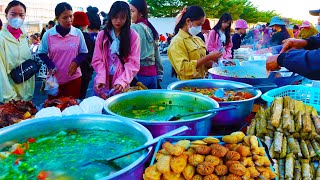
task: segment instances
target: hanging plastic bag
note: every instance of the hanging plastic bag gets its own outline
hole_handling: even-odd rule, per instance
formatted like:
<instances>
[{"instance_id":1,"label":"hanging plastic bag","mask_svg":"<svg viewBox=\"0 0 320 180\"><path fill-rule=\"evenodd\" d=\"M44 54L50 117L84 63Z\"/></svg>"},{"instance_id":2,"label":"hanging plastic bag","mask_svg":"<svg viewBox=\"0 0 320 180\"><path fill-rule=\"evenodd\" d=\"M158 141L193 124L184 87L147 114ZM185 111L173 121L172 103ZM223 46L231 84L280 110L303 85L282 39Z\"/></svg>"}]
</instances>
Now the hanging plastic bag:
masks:
<instances>
[{"instance_id":1,"label":"hanging plastic bag","mask_svg":"<svg viewBox=\"0 0 320 180\"><path fill-rule=\"evenodd\" d=\"M45 87L44 89L46 93L46 94L54 96L58 95L59 91L59 85L57 80L55 76L51 75L47 78L47 79L45 83Z\"/></svg>"}]
</instances>

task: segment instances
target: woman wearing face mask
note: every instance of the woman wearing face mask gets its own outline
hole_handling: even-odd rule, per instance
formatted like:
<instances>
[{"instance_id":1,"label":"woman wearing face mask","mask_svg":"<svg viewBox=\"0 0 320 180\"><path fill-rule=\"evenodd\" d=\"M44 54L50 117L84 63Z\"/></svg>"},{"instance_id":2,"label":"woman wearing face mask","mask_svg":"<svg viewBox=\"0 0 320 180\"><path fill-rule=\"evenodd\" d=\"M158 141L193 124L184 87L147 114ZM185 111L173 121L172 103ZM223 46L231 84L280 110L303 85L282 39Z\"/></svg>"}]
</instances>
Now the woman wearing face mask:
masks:
<instances>
[{"instance_id":1,"label":"woman wearing face mask","mask_svg":"<svg viewBox=\"0 0 320 180\"><path fill-rule=\"evenodd\" d=\"M38 51L39 56L46 64L49 70L49 74L53 74L57 78L59 86L59 92L57 96L49 96L49 99L53 99L65 96L66 97L70 96L76 98L80 98L81 80L81 71L79 67L86 58L88 52L83 34L80 30L72 26L73 19L73 15L72 8L68 3L63 2L58 4L55 9L55 15L57 20L59 24L49 30L45 33L41 42L40 47Z\"/></svg>"},{"instance_id":2,"label":"woman wearing face mask","mask_svg":"<svg viewBox=\"0 0 320 180\"><path fill-rule=\"evenodd\" d=\"M158 47L159 36L158 33L151 23L148 20L148 10L147 5L145 0L130 0L130 8L132 15L132 20L133 24L130 26L139 34L140 40L141 49L140 56L140 69L137 75L138 80L142 82L146 86L150 89L155 89L160 88L158 82L162 80L163 74L163 68Z\"/></svg>"},{"instance_id":3,"label":"woman wearing face mask","mask_svg":"<svg viewBox=\"0 0 320 180\"><path fill-rule=\"evenodd\" d=\"M198 37L196 35L201 32L201 27L205 20L205 14L203 10L200 6L191 6L187 8L184 8L178 17L176 23L175 32L175 36L172 40L168 49L168 55L171 63L177 75L178 79L183 80L202 78L204 78L207 68L211 67L213 61L217 61L219 57L223 54L219 52L211 53L206 56L206 47L203 41Z\"/></svg>"},{"instance_id":4,"label":"woman wearing face mask","mask_svg":"<svg viewBox=\"0 0 320 180\"><path fill-rule=\"evenodd\" d=\"M285 22L277 16L275 16L271 19L270 24L270 28L271 26L275 34L273 34L269 43L269 47L272 46L282 45L283 40L290 38L290 36L287 30Z\"/></svg>"},{"instance_id":5,"label":"woman wearing face mask","mask_svg":"<svg viewBox=\"0 0 320 180\"><path fill-rule=\"evenodd\" d=\"M11 1L5 10L5 14L8 24L3 26L3 28L0 32L0 97L0 101L1 103L9 101L13 99L18 100L23 100L27 101L32 99L34 93L35 81L34 76L20 84L16 84L9 75L12 70L17 67L28 59L32 59L32 55L28 45L28 41L26 32L20 28L23 24L26 14L26 6L22 3L18 1Z\"/></svg>"},{"instance_id":6,"label":"woman wearing face mask","mask_svg":"<svg viewBox=\"0 0 320 180\"><path fill-rule=\"evenodd\" d=\"M221 56L225 59L229 59L232 57L231 50L232 46L231 35L230 33L231 29L232 18L230 14L226 13L224 13L221 17L218 22L210 32L209 35L207 43L208 51L211 52L223 51L223 56Z\"/></svg>"}]
</instances>

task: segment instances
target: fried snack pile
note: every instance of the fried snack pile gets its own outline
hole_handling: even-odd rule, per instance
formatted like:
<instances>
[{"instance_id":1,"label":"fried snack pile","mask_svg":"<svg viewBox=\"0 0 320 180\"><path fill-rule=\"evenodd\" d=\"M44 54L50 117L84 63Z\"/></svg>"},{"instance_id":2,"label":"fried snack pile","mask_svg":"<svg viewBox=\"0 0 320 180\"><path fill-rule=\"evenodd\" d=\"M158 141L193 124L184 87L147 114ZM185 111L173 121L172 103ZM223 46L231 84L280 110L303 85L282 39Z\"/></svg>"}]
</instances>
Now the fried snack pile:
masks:
<instances>
[{"instance_id":1,"label":"fried snack pile","mask_svg":"<svg viewBox=\"0 0 320 180\"><path fill-rule=\"evenodd\" d=\"M221 179L226 180L235 180L272 179L276 178L276 174L270 168L271 163L265 154L264 148L259 146L258 140L256 136L246 136L241 132L235 132L231 134L223 137L224 145L220 144L220 140L213 137L208 137L204 139L190 142L189 140L181 140L174 144L168 142L162 143L162 149L155 154L156 163L146 169L143 176L143 180L180 180L184 179L189 180L217 180Z\"/></svg>"},{"instance_id":2,"label":"fried snack pile","mask_svg":"<svg viewBox=\"0 0 320 180\"><path fill-rule=\"evenodd\" d=\"M319 146L320 140L320 120L317 111L311 106L305 104L301 101L294 100L289 97L277 97L274 101L271 107L265 110L261 109L259 111L248 128L247 133L249 135L255 135L265 142L269 149L270 156L273 158L276 163L274 167L277 174L280 180L289 178L302 179L313 179L320 178L320 168L316 169L315 162L319 160L320 150Z\"/></svg>"}]
</instances>

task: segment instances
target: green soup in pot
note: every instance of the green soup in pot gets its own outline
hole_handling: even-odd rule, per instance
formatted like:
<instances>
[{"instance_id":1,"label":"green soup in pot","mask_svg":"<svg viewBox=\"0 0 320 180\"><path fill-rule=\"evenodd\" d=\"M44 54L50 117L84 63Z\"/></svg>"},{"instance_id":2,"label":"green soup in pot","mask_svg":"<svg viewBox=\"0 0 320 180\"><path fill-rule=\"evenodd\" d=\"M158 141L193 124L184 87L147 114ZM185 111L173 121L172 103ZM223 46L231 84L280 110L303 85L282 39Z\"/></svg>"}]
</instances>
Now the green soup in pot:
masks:
<instances>
[{"instance_id":1,"label":"green soup in pot","mask_svg":"<svg viewBox=\"0 0 320 180\"><path fill-rule=\"evenodd\" d=\"M98 179L109 175L122 169L131 164L139 158L143 152L133 154L114 161L107 165L103 164L95 163L82 167L82 165L97 159L105 159L128 151L141 145L142 143L129 137L125 134L106 130L71 130L67 131L62 131L29 139L25 142L21 142L12 146L9 146L1 150L0 153L4 154L10 151L10 155L0 160L0 179L41 179L41 176L47 176L57 180L57 177L62 177L65 179ZM17 146L19 148L13 148L13 146Z\"/></svg>"}]
</instances>

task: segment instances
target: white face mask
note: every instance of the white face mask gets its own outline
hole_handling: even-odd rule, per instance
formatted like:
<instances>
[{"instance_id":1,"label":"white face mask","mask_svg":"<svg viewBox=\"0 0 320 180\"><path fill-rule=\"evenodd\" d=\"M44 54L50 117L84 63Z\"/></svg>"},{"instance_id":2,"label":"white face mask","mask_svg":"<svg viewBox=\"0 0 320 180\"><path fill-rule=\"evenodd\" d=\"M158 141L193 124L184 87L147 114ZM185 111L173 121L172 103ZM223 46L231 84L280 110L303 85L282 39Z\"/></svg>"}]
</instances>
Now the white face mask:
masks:
<instances>
[{"instance_id":1,"label":"white face mask","mask_svg":"<svg viewBox=\"0 0 320 180\"><path fill-rule=\"evenodd\" d=\"M19 29L23 24L24 20L18 17L15 18L9 19L8 18L8 22L10 26L16 29Z\"/></svg>"},{"instance_id":2,"label":"white face mask","mask_svg":"<svg viewBox=\"0 0 320 180\"><path fill-rule=\"evenodd\" d=\"M195 36L201 32L201 28L203 27L199 26L195 26L197 27L191 26L188 31L192 36Z\"/></svg>"}]
</instances>

